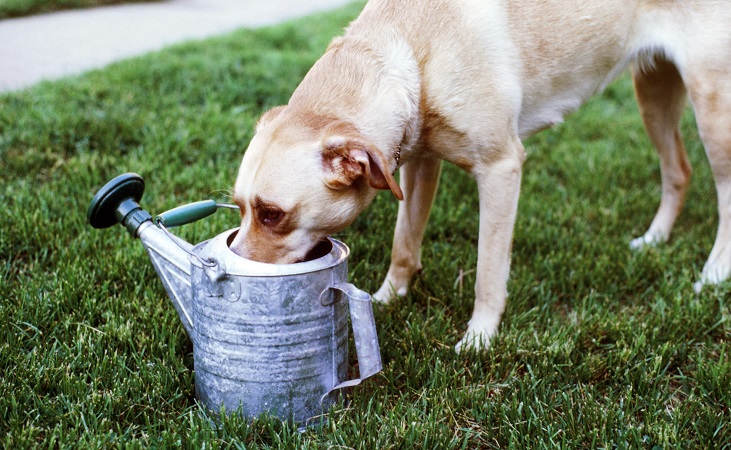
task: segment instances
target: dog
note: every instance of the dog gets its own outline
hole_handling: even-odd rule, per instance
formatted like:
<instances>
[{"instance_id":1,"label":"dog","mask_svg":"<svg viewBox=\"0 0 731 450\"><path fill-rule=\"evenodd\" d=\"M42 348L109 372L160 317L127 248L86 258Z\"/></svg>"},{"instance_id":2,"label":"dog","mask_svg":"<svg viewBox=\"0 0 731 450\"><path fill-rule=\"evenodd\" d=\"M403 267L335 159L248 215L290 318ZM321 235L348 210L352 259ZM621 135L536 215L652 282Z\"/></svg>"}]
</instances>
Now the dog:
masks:
<instances>
[{"instance_id":1,"label":"dog","mask_svg":"<svg viewBox=\"0 0 731 450\"><path fill-rule=\"evenodd\" d=\"M717 186L719 225L716 240L696 287L723 281L731 275L731 17L731 6L724 0L372 0L303 78L287 105L274 108L262 116L240 166L233 196L241 211L241 226L230 248L243 257L270 263L291 263L304 260L315 244L347 227L369 205L379 190L390 190L399 201L390 268L374 299L385 303L407 293L410 280L421 268L420 247L444 159L469 172L477 182L479 201L479 231L474 310L465 334L455 348L485 348L497 329L506 303L511 247L525 153L522 139L559 122L630 66L642 120L660 159L662 178L661 204L646 233L629 244L636 249L665 242L683 205L692 170L677 125L689 97ZM400 168L400 183L393 177Z\"/></svg>"}]
</instances>

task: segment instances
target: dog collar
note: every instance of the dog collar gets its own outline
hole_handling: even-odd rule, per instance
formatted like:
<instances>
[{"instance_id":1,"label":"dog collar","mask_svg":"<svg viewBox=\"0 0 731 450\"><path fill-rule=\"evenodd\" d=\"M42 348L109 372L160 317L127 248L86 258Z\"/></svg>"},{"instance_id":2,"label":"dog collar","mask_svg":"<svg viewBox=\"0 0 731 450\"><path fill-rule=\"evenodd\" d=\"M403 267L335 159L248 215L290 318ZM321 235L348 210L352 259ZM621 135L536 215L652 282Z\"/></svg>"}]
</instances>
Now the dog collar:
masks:
<instances>
[{"instance_id":1,"label":"dog collar","mask_svg":"<svg viewBox=\"0 0 731 450\"><path fill-rule=\"evenodd\" d=\"M392 173L392 175L396 173L399 170L400 166L400 161L402 146L400 143L396 148L395 155L394 153L395 168Z\"/></svg>"}]
</instances>

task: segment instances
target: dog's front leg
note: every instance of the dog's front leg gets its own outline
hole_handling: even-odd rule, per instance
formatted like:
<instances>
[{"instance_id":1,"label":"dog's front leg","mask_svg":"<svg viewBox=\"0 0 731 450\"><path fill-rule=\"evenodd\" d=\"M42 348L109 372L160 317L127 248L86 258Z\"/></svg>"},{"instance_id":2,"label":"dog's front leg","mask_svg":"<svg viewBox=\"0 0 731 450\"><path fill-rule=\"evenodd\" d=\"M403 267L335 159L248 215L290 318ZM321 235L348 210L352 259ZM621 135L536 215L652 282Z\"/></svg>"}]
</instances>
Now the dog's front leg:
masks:
<instances>
[{"instance_id":1,"label":"dog's front leg","mask_svg":"<svg viewBox=\"0 0 731 450\"><path fill-rule=\"evenodd\" d=\"M391 264L384 283L374 296L375 300L385 304L395 297L406 295L410 281L414 274L421 270L421 245L428 218L437 188L441 166L441 160L434 158L416 158L407 161L401 169L400 185L404 194L404 201L399 204L391 257Z\"/></svg>"},{"instance_id":2,"label":"dog's front leg","mask_svg":"<svg viewBox=\"0 0 731 450\"><path fill-rule=\"evenodd\" d=\"M476 296L473 314L465 334L455 348L459 352L462 348L471 347L478 350L487 347L490 339L497 330L506 302L512 238L519 197L522 164L524 159L524 149L519 139L515 136L501 152L500 159L484 162L474 168L473 173L478 184L480 215L478 250L477 277L475 289Z\"/></svg>"}]
</instances>

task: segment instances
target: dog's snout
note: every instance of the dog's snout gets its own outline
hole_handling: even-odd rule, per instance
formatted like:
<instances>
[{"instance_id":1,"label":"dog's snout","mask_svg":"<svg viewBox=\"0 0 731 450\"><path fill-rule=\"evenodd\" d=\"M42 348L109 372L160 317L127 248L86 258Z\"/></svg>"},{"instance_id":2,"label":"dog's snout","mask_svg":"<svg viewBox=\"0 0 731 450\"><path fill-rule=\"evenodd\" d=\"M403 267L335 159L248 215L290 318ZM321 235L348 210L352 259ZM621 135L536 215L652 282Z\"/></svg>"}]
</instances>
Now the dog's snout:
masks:
<instances>
[{"instance_id":1,"label":"dog's snout","mask_svg":"<svg viewBox=\"0 0 731 450\"><path fill-rule=\"evenodd\" d=\"M240 257L254 261L272 264L290 264L296 262L302 259L301 255L293 254L289 252L282 246L270 240L254 240L254 242L249 242L243 234L239 233L229 247L232 252Z\"/></svg>"},{"instance_id":2,"label":"dog's snout","mask_svg":"<svg viewBox=\"0 0 731 450\"><path fill-rule=\"evenodd\" d=\"M297 246L297 249L291 250L283 243L278 243L271 240L256 240L253 244L248 241L245 235L238 233L229 246L230 250L239 257L259 262L273 264L290 264L304 262L314 260L322 257L326 255L330 252L332 245L328 239L322 239L309 246Z\"/></svg>"}]
</instances>

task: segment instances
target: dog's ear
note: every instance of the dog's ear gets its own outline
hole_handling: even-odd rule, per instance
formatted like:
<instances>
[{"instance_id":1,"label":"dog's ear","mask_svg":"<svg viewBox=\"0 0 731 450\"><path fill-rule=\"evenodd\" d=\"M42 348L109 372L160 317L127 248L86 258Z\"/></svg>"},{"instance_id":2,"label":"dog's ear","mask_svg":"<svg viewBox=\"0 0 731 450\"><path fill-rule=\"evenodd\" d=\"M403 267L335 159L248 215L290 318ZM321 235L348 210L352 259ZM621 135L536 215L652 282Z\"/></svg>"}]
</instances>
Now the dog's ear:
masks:
<instances>
[{"instance_id":1,"label":"dog's ear","mask_svg":"<svg viewBox=\"0 0 731 450\"><path fill-rule=\"evenodd\" d=\"M350 186L359 179L365 179L371 187L378 189L389 189L397 199L403 200L403 194L398 184L389 170L387 161L382 152L356 132L338 127L340 132L336 133L327 133L322 142L323 153L324 178L327 185L335 189L342 189Z\"/></svg>"},{"instance_id":2,"label":"dog's ear","mask_svg":"<svg viewBox=\"0 0 731 450\"><path fill-rule=\"evenodd\" d=\"M273 120L278 116L286 109L286 105L278 106L271 109L264 113L258 121L254 130L258 131L265 125Z\"/></svg>"}]
</instances>

